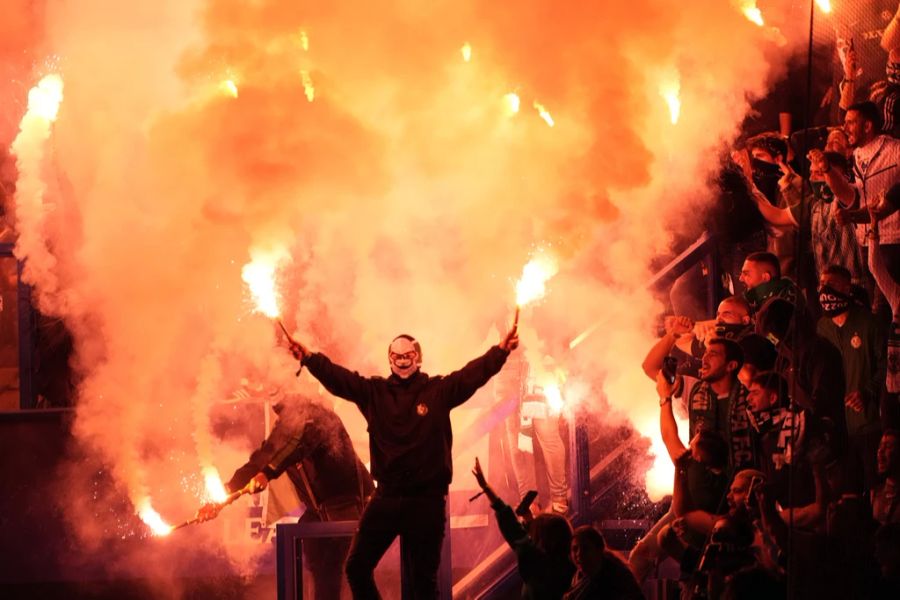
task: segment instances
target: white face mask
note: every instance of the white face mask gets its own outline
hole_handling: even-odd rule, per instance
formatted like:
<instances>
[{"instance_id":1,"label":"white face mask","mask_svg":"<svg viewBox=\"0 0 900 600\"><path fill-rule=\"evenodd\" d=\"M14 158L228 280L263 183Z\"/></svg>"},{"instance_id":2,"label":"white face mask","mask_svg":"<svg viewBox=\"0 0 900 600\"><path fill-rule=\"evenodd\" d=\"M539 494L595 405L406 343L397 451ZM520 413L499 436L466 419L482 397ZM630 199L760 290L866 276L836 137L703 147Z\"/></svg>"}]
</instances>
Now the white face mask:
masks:
<instances>
[{"instance_id":1,"label":"white face mask","mask_svg":"<svg viewBox=\"0 0 900 600\"><path fill-rule=\"evenodd\" d=\"M398 337L391 344L389 348L389 359L391 371L402 379L407 379L420 369L421 363L421 350L418 342L402 337Z\"/></svg>"}]
</instances>

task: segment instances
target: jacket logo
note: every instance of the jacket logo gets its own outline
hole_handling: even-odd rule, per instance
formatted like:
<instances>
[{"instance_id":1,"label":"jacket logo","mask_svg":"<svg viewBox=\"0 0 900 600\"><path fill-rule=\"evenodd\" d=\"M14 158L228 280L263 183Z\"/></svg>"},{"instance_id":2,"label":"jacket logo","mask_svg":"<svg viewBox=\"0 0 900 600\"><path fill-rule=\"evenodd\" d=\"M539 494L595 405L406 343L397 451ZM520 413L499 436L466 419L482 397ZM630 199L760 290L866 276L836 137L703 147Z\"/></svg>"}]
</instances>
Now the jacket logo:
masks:
<instances>
[{"instance_id":1,"label":"jacket logo","mask_svg":"<svg viewBox=\"0 0 900 600\"><path fill-rule=\"evenodd\" d=\"M424 403L420 403L416 405L416 411L419 416L425 416L428 412L428 408Z\"/></svg>"}]
</instances>

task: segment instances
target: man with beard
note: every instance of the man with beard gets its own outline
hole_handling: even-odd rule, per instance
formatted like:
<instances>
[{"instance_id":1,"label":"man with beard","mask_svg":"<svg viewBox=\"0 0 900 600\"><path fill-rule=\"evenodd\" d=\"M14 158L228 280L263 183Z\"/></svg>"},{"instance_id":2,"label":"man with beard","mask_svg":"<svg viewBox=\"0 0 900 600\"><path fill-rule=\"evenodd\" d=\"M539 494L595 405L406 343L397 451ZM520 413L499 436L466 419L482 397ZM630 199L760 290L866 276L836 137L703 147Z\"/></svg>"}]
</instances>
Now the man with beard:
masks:
<instances>
[{"instance_id":1,"label":"man with beard","mask_svg":"<svg viewBox=\"0 0 900 600\"><path fill-rule=\"evenodd\" d=\"M656 381L660 387L661 407L671 402L671 396L678 396L686 399L689 418L689 439L693 440L699 431L703 429L715 431L728 444L727 461L729 473L755 466L747 409L746 390L737 379L743 360L741 348L735 341L714 337L706 346L699 371L700 380L682 376L672 386L661 377ZM662 552L657 539L661 530L676 518L674 508L668 511L637 544L629 556L629 562L639 581L644 581Z\"/></svg>"},{"instance_id":2,"label":"man with beard","mask_svg":"<svg viewBox=\"0 0 900 600\"><path fill-rule=\"evenodd\" d=\"M876 479L875 457L881 433L879 418L879 402L882 397L886 371L886 343L884 331L870 311L852 301L851 273L838 265L830 265L820 276L819 300L824 316L818 321L817 332L840 351L843 362L845 381L845 414L848 433L848 473L856 475L853 488L856 494L871 489Z\"/></svg>"},{"instance_id":3,"label":"man with beard","mask_svg":"<svg viewBox=\"0 0 900 600\"><path fill-rule=\"evenodd\" d=\"M398 535L401 539L401 560L411 579L412 598L433 598L437 597L437 575L446 519L446 498L452 477L452 434L449 411L463 403L500 371L511 351L518 347L517 329L514 325L497 345L459 370L445 376L429 376L421 371L422 353L420 344L410 335L399 335L389 344L388 357L392 374L388 377L365 377L336 364L320 353L313 353L300 343L291 341L291 352L330 393L355 403L368 423L373 476L378 483L376 491L366 507L351 546L346 571L354 598L380 598L373 575L376 565Z\"/></svg>"},{"instance_id":4,"label":"man with beard","mask_svg":"<svg viewBox=\"0 0 900 600\"><path fill-rule=\"evenodd\" d=\"M740 280L747 288L744 297L752 312L756 313L767 300L775 297L784 299L796 305L800 300L799 291L795 283L788 278L782 276L779 259L773 254L768 252L757 252L747 256L741 269Z\"/></svg>"},{"instance_id":5,"label":"man with beard","mask_svg":"<svg viewBox=\"0 0 900 600\"><path fill-rule=\"evenodd\" d=\"M678 374L698 377L701 359L705 351L705 340L716 337L740 342L745 336L753 331L748 304L739 296L732 296L720 301L715 320L696 322L684 316L666 317L666 333L649 351L641 366L646 375L655 381L657 373L662 369L665 357L671 355L678 361Z\"/></svg>"}]
</instances>

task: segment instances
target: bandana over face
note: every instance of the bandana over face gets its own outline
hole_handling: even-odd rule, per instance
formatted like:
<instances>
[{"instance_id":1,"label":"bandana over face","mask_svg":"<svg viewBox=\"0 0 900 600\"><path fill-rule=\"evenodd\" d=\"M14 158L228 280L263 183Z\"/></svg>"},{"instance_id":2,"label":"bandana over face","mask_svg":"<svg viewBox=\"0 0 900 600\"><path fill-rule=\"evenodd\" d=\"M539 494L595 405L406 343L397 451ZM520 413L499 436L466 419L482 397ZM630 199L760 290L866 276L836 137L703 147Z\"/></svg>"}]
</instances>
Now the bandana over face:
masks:
<instances>
[{"instance_id":1,"label":"bandana over face","mask_svg":"<svg viewBox=\"0 0 900 600\"><path fill-rule=\"evenodd\" d=\"M389 359L391 371L396 375L402 379L407 379L417 372L421 366L422 358L421 348L418 342L409 336L405 335L401 335L394 339L389 347Z\"/></svg>"},{"instance_id":2,"label":"bandana over face","mask_svg":"<svg viewBox=\"0 0 900 600\"><path fill-rule=\"evenodd\" d=\"M826 285L820 288L818 292L820 304L825 315L831 317L842 314L849 309L851 302L851 297L837 290L830 286Z\"/></svg>"}]
</instances>

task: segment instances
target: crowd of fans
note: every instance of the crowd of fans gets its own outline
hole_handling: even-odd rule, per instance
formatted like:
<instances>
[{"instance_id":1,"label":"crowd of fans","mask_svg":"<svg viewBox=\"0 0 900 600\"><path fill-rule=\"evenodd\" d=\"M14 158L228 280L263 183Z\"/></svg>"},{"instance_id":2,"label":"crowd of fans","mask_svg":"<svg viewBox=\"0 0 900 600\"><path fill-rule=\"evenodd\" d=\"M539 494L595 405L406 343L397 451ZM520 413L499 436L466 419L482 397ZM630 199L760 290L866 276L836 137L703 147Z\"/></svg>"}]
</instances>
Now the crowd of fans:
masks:
<instances>
[{"instance_id":1,"label":"crowd of fans","mask_svg":"<svg viewBox=\"0 0 900 600\"><path fill-rule=\"evenodd\" d=\"M664 319L664 333L648 352L641 368L656 383L660 408L660 433L676 471L670 509L631 550L626 560L606 547L601 533L591 528L573 529L562 515L517 516L478 476L492 503L503 535L517 555L526 598L640 598L640 586L666 559L678 563L682 598L900 598L900 138L900 9L895 1L873 0L845 4L846 27L836 28L831 48L837 75L810 104L832 107L799 120L805 130L791 132L791 117L778 109L747 122L740 143L725 156L715 184L719 196L702 226L712 235L715 256L683 274L668 291L671 313ZM721 301L713 316L706 307L711 288ZM687 421L686 431L679 431L679 416ZM769 116L770 130L759 127Z\"/></svg>"}]
</instances>

